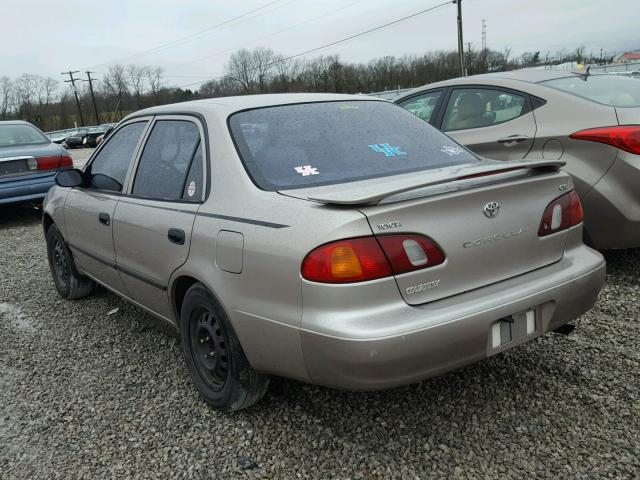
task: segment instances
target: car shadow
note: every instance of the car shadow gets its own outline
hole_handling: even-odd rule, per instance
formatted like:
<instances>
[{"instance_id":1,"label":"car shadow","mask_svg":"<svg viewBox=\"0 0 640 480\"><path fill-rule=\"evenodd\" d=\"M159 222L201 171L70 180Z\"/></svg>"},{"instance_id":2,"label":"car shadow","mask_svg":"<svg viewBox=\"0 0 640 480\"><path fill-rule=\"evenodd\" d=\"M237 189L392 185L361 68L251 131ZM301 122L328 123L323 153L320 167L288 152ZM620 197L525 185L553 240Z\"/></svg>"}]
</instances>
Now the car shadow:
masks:
<instances>
[{"instance_id":1,"label":"car shadow","mask_svg":"<svg viewBox=\"0 0 640 480\"><path fill-rule=\"evenodd\" d=\"M20 204L18 205L12 205L0 206L0 229L11 227L29 226L41 222L42 216L42 209L40 205L28 204Z\"/></svg>"}]
</instances>

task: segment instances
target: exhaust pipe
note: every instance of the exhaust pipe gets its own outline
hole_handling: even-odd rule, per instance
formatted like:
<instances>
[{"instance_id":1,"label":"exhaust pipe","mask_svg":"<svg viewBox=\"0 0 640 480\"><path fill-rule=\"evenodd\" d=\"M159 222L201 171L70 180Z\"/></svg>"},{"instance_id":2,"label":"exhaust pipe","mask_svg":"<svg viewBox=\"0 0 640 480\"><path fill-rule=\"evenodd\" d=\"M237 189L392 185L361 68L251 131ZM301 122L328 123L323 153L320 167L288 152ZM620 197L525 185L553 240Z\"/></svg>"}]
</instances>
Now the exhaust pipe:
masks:
<instances>
[{"instance_id":1,"label":"exhaust pipe","mask_svg":"<svg viewBox=\"0 0 640 480\"><path fill-rule=\"evenodd\" d=\"M575 329L575 325L569 324L567 323L553 330L553 332L558 334L567 335L571 334L574 330Z\"/></svg>"}]
</instances>

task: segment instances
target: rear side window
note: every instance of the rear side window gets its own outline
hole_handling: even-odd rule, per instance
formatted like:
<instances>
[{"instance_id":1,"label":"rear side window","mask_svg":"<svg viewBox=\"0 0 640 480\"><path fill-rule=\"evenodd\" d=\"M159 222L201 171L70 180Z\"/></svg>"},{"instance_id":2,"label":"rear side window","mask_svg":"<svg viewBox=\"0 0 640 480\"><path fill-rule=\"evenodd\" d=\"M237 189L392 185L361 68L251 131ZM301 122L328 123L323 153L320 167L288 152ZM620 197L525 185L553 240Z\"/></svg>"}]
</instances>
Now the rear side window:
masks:
<instances>
[{"instance_id":1,"label":"rear side window","mask_svg":"<svg viewBox=\"0 0 640 480\"><path fill-rule=\"evenodd\" d=\"M146 126L147 122L136 122L124 126L115 132L104 146L98 153L96 157L91 164L88 171L91 175L91 187L102 190L107 190L121 192L130 163L132 159L139 140Z\"/></svg>"},{"instance_id":2,"label":"rear side window","mask_svg":"<svg viewBox=\"0 0 640 480\"><path fill-rule=\"evenodd\" d=\"M279 190L333 184L440 168L452 165L478 162L477 158L419 118L396 105L380 101L348 101L299 104L262 108L239 112L230 117L229 126L241 158L249 174L259 187L266 190Z\"/></svg>"},{"instance_id":3,"label":"rear side window","mask_svg":"<svg viewBox=\"0 0 640 480\"><path fill-rule=\"evenodd\" d=\"M442 92L440 91L436 91L434 92L427 92L398 103L401 106L423 120L431 123L435 109Z\"/></svg>"},{"instance_id":4,"label":"rear side window","mask_svg":"<svg viewBox=\"0 0 640 480\"><path fill-rule=\"evenodd\" d=\"M446 109L443 124L443 131L449 131L485 127L506 122L516 118L526 112L526 96L498 90L483 88L465 88L453 90Z\"/></svg>"},{"instance_id":5,"label":"rear side window","mask_svg":"<svg viewBox=\"0 0 640 480\"><path fill-rule=\"evenodd\" d=\"M616 107L640 107L640 82L638 79L616 75L602 75L596 74L588 76L574 76L556 79L540 82L540 84L578 96L599 103Z\"/></svg>"},{"instance_id":6,"label":"rear side window","mask_svg":"<svg viewBox=\"0 0 640 480\"><path fill-rule=\"evenodd\" d=\"M182 199L198 201L202 200L202 172L196 175L197 165L192 172L192 163L199 164L201 171L202 163L200 145L200 133L197 125L191 121L173 120L160 120L154 126L144 148L136 174L132 193L136 196L165 200L175 200Z\"/></svg>"}]
</instances>

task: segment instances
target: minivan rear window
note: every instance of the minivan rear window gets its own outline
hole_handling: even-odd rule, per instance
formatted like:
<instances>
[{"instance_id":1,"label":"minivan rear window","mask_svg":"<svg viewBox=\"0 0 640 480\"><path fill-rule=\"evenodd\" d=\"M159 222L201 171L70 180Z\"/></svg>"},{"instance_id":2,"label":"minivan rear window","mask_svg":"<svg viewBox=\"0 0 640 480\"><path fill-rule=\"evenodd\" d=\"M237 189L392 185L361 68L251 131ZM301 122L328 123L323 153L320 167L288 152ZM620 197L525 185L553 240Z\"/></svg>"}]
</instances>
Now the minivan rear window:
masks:
<instances>
[{"instance_id":1,"label":"minivan rear window","mask_svg":"<svg viewBox=\"0 0 640 480\"><path fill-rule=\"evenodd\" d=\"M616 107L640 107L640 80L635 78L618 75L604 74L595 74L588 76L575 76L544 81L540 84L572 94L599 103Z\"/></svg>"},{"instance_id":2,"label":"minivan rear window","mask_svg":"<svg viewBox=\"0 0 640 480\"><path fill-rule=\"evenodd\" d=\"M229 120L230 130L240 156L249 174L258 187L265 190L280 190L333 184L440 168L447 166L479 162L478 158L427 123L402 108L387 102L358 100L343 102L324 102L286 105L253 109L234 113Z\"/></svg>"}]
</instances>

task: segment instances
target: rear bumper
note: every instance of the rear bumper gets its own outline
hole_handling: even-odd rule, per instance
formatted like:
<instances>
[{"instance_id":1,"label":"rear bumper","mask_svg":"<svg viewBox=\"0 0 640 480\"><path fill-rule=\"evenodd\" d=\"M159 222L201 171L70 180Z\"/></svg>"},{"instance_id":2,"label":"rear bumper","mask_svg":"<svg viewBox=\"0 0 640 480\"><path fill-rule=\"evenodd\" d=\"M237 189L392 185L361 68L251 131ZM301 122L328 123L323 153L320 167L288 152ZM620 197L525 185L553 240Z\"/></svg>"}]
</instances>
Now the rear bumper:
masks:
<instances>
[{"instance_id":1,"label":"rear bumper","mask_svg":"<svg viewBox=\"0 0 640 480\"><path fill-rule=\"evenodd\" d=\"M624 152L620 152L614 164L604 176L596 183L583 200L585 215L585 227L589 237L594 246L599 249L616 249L640 247L640 156Z\"/></svg>"},{"instance_id":2,"label":"rear bumper","mask_svg":"<svg viewBox=\"0 0 640 480\"><path fill-rule=\"evenodd\" d=\"M315 320L305 321L303 316L302 347L308 373L312 382L331 387L349 390L378 390L413 383L472 363L539 336L572 320L592 307L603 284L605 275L605 262L599 253L579 243L566 251L564 257L557 263L512 279L439 301L416 307L399 302L378 315L365 310L363 318L357 318L359 312L353 312L343 330L334 322L330 331L319 331L311 326ZM537 317L535 332L493 349L490 335L492 325L499 319L535 308ZM374 330L381 320L392 327L393 332L387 335L366 337L366 325L371 324ZM354 326L361 328L359 333L354 335ZM580 235L582 230L577 228L573 235Z\"/></svg>"},{"instance_id":3,"label":"rear bumper","mask_svg":"<svg viewBox=\"0 0 640 480\"><path fill-rule=\"evenodd\" d=\"M0 204L8 204L35 201L43 199L48 191L55 183L55 172L51 173L31 175L23 177L17 177L11 180L4 179L4 181L0 181Z\"/></svg>"}]
</instances>

